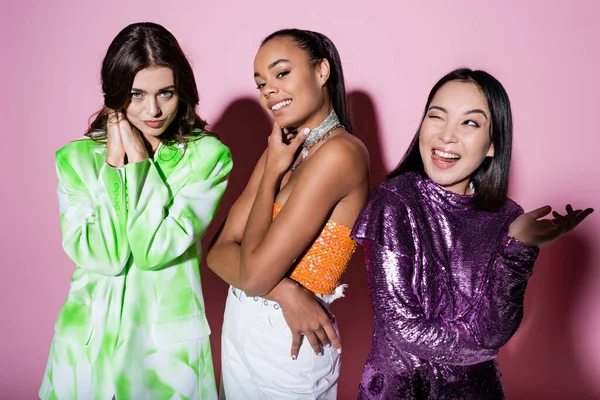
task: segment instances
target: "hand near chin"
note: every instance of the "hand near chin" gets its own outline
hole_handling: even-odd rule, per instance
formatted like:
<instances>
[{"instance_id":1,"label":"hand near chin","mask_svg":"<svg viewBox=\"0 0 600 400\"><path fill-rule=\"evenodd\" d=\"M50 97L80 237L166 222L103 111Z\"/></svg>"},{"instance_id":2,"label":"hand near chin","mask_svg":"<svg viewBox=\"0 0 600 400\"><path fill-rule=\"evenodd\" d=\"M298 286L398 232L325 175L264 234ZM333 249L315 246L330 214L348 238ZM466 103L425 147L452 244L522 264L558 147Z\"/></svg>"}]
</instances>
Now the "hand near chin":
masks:
<instances>
[{"instance_id":1,"label":"hand near chin","mask_svg":"<svg viewBox=\"0 0 600 400\"><path fill-rule=\"evenodd\" d=\"M123 145L127 158L128 163L134 163L142 161L149 157L147 149L141 136L137 130L132 127L130 123L122 113L117 113L117 123Z\"/></svg>"},{"instance_id":2,"label":"hand near chin","mask_svg":"<svg viewBox=\"0 0 600 400\"><path fill-rule=\"evenodd\" d=\"M277 123L274 123L272 131L269 137L267 156L265 168L265 173L273 173L280 177L289 169L293 162L301 145L302 145L310 130L307 128L296 134L280 127Z\"/></svg>"},{"instance_id":3,"label":"hand near chin","mask_svg":"<svg viewBox=\"0 0 600 400\"><path fill-rule=\"evenodd\" d=\"M540 246L551 243L566 233L572 230L594 211L592 208L581 210L573 210L570 204L566 206L566 214L562 215L556 212L552 212L553 219L544 219L552 210L550 206L545 206L523 214L513 221L509 228L508 236L516 238L528 246Z\"/></svg>"},{"instance_id":4,"label":"hand near chin","mask_svg":"<svg viewBox=\"0 0 600 400\"><path fill-rule=\"evenodd\" d=\"M125 163L125 151L119 128L118 118L118 114L111 110L108 113L107 125L106 128L107 148L106 163L113 167L123 167Z\"/></svg>"}]
</instances>

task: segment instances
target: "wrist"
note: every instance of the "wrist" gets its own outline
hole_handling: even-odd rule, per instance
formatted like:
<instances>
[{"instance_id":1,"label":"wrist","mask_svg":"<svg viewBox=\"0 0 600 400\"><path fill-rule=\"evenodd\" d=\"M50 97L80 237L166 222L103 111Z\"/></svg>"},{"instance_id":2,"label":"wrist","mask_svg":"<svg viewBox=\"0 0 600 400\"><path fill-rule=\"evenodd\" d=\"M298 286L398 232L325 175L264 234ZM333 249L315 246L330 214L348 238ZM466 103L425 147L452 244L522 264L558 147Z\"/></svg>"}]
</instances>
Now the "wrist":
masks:
<instances>
[{"instance_id":1,"label":"wrist","mask_svg":"<svg viewBox=\"0 0 600 400\"><path fill-rule=\"evenodd\" d=\"M265 170L262 177L261 182L275 184L279 183L285 173L285 172L274 171L271 169L265 169Z\"/></svg>"},{"instance_id":2,"label":"wrist","mask_svg":"<svg viewBox=\"0 0 600 400\"><path fill-rule=\"evenodd\" d=\"M124 156L118 157L120 156L107 155L106 159L106 163L110 166L116 168L123 167L124 165Z\"/></svg>"},{"instance_id":3,"label":"wrist","mask_svg":"<svg viewBox=\"0 0 600 400\"><path fill-rule=\"evenodd\" d=\"M507 236L510 238L516 239L516 240L529 247L533 247L537 245L536 244L532 239L527 237L526 235L520 234L520 232L514 232L509 229Z\"/></svg>"},{"instance_id":4,"label":"wrist","mask_svg":"<svg viewBox=\"0 0 600 400\"><path fill-rule=\"evenodd\" d=\"M145 149L137 149L133 151L132 151L127 154L129 163L135 163L143 161L149 157Z\"/></svg>"},{"instance_id":5,"label":"wrist","mask_svg":"<svg viewBox=\"0 0 600 400\"><path fill-rule=\"evenodd\" d=\"M136 155L132 155L134 156L128 157L128 163L133 164L131 163L136 163L141 162L148 158L148 156Z\"/></svg>"},{"instance_id":6,"label":"wrist","mask_svg":"<svg viewBox=\"0 0 600 400\"><path fill-rule=\"evenodd\" d=\"M278 303L283 307L290 293L294 290L298 290L299 288L298 284L292 280L288 278L283 278L277 285L268 295L269 299L274 301Z\"/></svg>"},{"instance_id":7,"label":"wrist","mask_svg":"<svg viewBox=\"0 0 600 400\"><path fill-rule=\"evenodd\" d=\"M279 190L281 182L282 176L272 172L270 172L263 175L259 184L258 193L264 194L269 193L274 196Z\"/></svg>"}]
</instances>

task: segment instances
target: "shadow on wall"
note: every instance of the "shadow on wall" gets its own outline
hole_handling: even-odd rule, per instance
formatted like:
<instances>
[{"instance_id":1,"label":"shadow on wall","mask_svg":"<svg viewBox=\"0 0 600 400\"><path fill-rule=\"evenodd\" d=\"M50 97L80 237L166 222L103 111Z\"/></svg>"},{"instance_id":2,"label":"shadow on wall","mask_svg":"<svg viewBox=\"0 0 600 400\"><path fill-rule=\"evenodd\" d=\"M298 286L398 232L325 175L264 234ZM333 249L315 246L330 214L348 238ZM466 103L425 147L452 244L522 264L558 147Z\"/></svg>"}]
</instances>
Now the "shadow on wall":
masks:
<instances>
[{"instance_id":1,"label":"shadow on wall","mask_svg":"<svg viewBox=\"0 0 600 400\"><path fill-rule=\"evenodd\" d=\"M229 184L219 210L204 239L204 244L206 248L225 219L228 211L244 189L257 162L267 145L267 139L273 124L255 99L241 98L231 103L217 122L210 127L231 150L234 158L234 165ZM345 298L334 303L333 310L336 315L341 332L344 355L338 393L340 399L356 398L358 385L362 371L370 346L372 331L372 315L362 258L360 248L354 257L343 280L349 284ZM356 91L348 95L352 116L354 134L363 141L369 150L371 161L371 188L383 181L386 173L381 154L379 127L373 102L366 92ZM217 381L219 381L221 360L220 343L221 330L228 286L209 269L204 260L201 265L207 316L212 330L211 341Z\"/></svg>"},{"instance_id":2,"label":"shadow on wall","mask_svg":"<svg viewBox=\"0 0 600 400\"><path fill-rule=\"evenodd\" d=\"M348 270L344 277L344 282L350 285L346 291L346 297L333 303L332 308L338 321L343 348L342 369L339 382L338 399L356 399L358 391L358 386L370 347L373 327L372 312L365 272L361 247L359 246L349 265ZM352 91L348 96L353 126L353 132L366 146L369 152L370 158L371 189L382 183L387 172L382 157L381 134L374 102L368 94L362 91Z\"/></svg>"},{"instance_id":3,"label":"shadow on wall","mask_svg":"<svg viewBox=\"0 0 600 400\"><path fill-rule=\"evenodd\" d=\"M267 145L267 140L272 126L270 120L256 101L246 98L233 101L225 110L218 122L210 125L210 130L218 134L220 138L231 150L234 162L227 189L221 202L219 210L208 230L203 241L204 249L206 249L224 221L230 208L241 194L250 178L255 165ZM209 269L204 255L201 263L202 283L206 307L207 316L212 332L210 337L217 382L219 387L221 364L220 339L228 285Z\"/></svg>"},{"instance_id":4,"label":"shadow on wall","mask_svg":"<svg viewBox=\"0 0 600 400\"><path fill-rule=\"evenodd\" d=\"M574 308L578 303L578 290L588 278L592 267L590 259L591 243L580 230L567 235L541 251L525 295L525 317L520 329L513 339L501 350L499 358L507 400L532 400L539 399L566 400L579 399L583 400L600 399L600 394L585 379L583 372L584 367L575 356L577 350L573 344L577 341L572 328L573 324Z\"/></svg>"}]
</instances>

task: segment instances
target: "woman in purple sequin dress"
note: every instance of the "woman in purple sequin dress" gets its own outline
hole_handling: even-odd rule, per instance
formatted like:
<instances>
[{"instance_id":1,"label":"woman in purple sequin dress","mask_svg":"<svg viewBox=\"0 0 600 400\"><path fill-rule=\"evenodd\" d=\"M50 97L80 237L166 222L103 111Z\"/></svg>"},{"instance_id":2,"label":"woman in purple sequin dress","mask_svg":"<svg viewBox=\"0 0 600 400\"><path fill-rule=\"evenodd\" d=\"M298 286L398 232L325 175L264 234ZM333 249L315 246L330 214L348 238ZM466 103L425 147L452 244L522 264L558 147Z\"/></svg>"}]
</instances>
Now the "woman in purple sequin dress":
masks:
<instances>
[{"instance_id":1,"label":"woman in purple sequin dress","mask_svg":"<svg viewBox=\"0 0 600 400\"><path fill-rule=\"evenodd\" d=\"M515 333L522 319L525 288L541 245L552 241L578 224L593 210L574 210L568 205L565 217L555 212L553 219L541 219L552 211L546 206L525 214L520 206L507 197L512 138L512 123L509 99L502 85L486 72L460 69L448 74L435 85L429 96L420 128L403 159L388 181L376 189L355 224L352 236L363 245L374 316L374 334L370 353L362 376L359 399L504 399L496 357L499 350Z\"/></svg>"}]
</instances>

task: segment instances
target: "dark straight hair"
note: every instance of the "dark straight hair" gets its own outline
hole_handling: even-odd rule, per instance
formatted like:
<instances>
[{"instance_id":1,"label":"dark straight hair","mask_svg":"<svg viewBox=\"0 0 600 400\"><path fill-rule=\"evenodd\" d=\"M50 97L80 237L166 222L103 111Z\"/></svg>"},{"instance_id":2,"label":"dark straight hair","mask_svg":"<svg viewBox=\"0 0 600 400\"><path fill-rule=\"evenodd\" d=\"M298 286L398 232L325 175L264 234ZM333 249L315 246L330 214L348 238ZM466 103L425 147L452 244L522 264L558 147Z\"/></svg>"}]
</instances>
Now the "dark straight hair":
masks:
<instances>
[{"instance_id":1,"label":"dark straight hair","mask_svg":"<svg viewBox=\"0 0 600 400\"><path fill-rule=\"evenodd\" d=\"M473 206L478 209L496 210L503 206L507 199L512 146L512 132L513 128L511 108L509 98L502 84L486 71L461 68L448 73L436 83L429 94L421 122L425 117L433 98L440 88L449 82L454 81L472 82L478 86L485 98L491 113L490 139L494 147L494 156L486 158L470 178L475 190L475 194L472 201ZM424 174L424 167L419 148L419 143L420 127L398 166L388 175L389 180L407 172L418 172Z\"/></svg>"},{"instance_id":2,"label":"dark straight hair","mask_svg":"<svg viewBox=\"0 0 600 400\"><path fill-rule=\"evenodd\" d=\"M279 37L285 37L289 38L301 49L308 55L309 60L314 67L324 59L327 59L330 65L330 75L326 84L329 92L334 110L338 117L340 122L348 132L352 133L352 128L348 109L344 78L341 60L337 49L331 40L326 36L318 32L296 29L284 29L275 32L266 37L262 42L261 46L273 39Z\"/></svg>"},{"instance_id":3,"label":"dark straight hair","mask_svg":"<svg viewBox=\"0 0 600 400\"><path fill-rule=\"evenodd\" d=\"M164 27L155 23L146 22L131 24L123 29L113 40L108 49L102 64L101 75L102 89L104 96L104 108L98 112L87 130L86 135L99 140L104 140L109 110L121 110L127 107L130 101L130 93L135 76L140 70L151 67L162 66L172 69L174 77L174 81L179 100L178 111L176 117L160 138L165 142L177 142L184 143L204 130L206 122L200 118L196 112L195 108L199 102L199 96L192 68L174 36Z\"/></svg>"}]
</instances>

